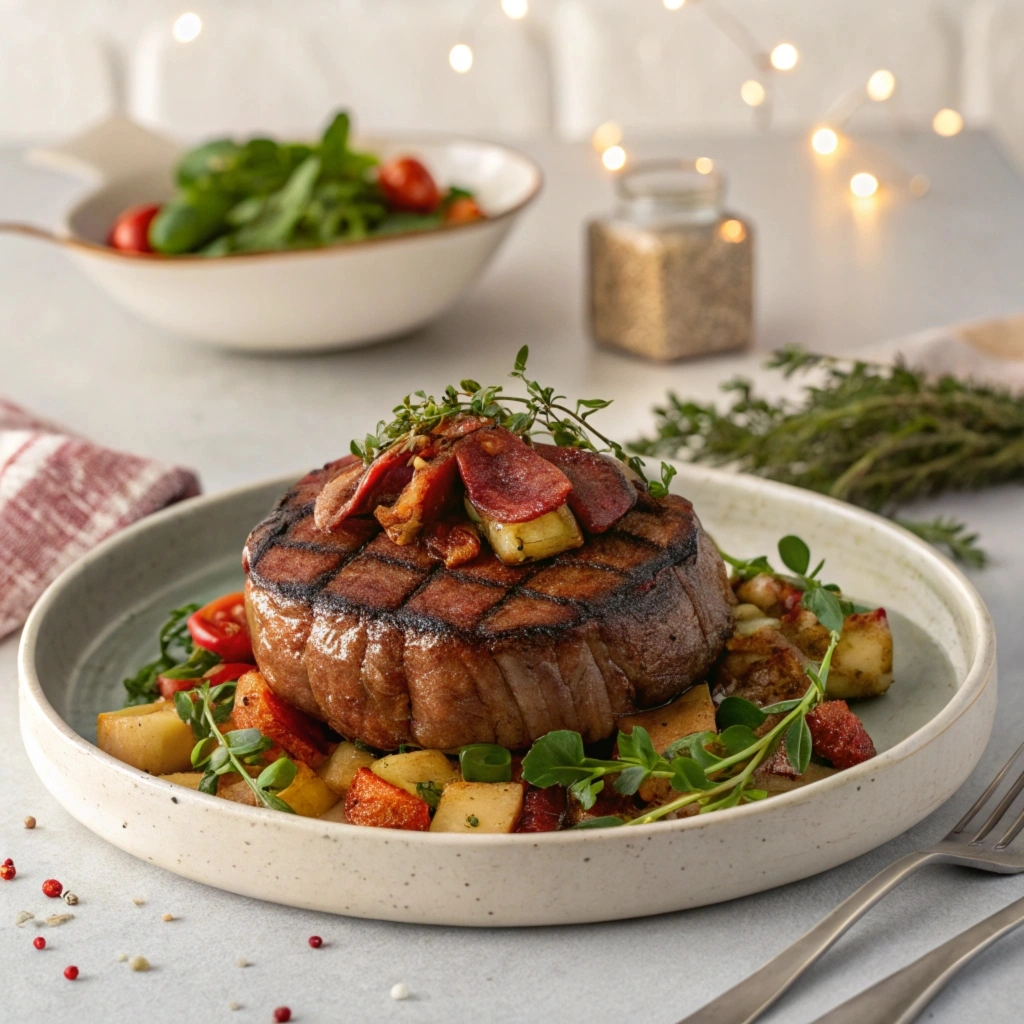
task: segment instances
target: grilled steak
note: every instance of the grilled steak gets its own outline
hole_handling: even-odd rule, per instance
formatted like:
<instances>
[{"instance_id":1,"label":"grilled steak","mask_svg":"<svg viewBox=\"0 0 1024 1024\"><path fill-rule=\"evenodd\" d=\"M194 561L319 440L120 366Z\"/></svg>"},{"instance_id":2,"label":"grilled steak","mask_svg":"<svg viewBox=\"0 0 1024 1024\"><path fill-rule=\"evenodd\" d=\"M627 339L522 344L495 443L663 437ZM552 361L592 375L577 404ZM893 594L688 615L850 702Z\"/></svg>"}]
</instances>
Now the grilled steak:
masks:
<instances>
[{"instance_id":1,"label":"grilled steak","mask_svg":"<svg viewBox=\"0 0 1024 1024\"><path fill-rule=\"evenodd\" d=\"M588 742L612 734L618 716L666 703L705 675L731 633L733 598L721 559L686 499L675 496L655 500L646 495L630 512L576 550L527 565L505 566L488 550L450 570L422 539L399 547L370 515L348 515L326 532L313 522L314 503L326 484L351 468L349 459L306 476L251 534L245 552L247 609L257 662L269 685L286 701L321 719L342 735L387 750L406 742L444 750L475 742L495 742L515 750L554 729L578 730Z\"/></svg>"}]
</instances>

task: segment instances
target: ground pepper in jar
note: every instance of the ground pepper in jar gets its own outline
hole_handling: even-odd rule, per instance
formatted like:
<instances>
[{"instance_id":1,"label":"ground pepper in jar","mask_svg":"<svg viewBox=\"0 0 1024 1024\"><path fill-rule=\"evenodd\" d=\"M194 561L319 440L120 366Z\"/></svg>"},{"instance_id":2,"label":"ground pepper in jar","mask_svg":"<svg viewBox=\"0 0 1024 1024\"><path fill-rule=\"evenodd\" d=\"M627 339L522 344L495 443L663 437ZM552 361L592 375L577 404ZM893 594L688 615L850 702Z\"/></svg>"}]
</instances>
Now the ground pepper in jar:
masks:
<instances>
[{"instance_id":1,"label":"ground pepper in jar","mask_svg":"<svg viewBox=\"0 0 1024 1024\"><path fill-rule=\"evenodd\" d=\"M704 162L672 160L641 163L616 178L620 204L612 214L589 223L589 307L591 330L596 342L645 357L663 361L741 349L751 342L753 307L753 233L750 223L723 209L725 179L714 169L702 174Z\"/></svg>"}]
</instances>

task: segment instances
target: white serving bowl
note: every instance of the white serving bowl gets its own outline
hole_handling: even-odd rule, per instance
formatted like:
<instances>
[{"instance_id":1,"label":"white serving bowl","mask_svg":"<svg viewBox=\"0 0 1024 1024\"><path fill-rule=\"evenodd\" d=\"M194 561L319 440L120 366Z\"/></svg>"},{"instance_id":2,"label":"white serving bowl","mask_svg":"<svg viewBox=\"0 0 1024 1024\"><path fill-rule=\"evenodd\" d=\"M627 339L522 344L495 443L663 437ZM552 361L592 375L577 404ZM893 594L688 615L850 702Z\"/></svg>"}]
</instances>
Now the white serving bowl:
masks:
<instances>
[{"instance_id":1,"label":"white serving bowl","mask_svg":"<svg viewBox=\"0 0 1024 1024\"><path fill-rule=\"evenodd\" d=\"M104 244L116 215L134 204L164 201L172 194L172 169L180 152L177 147L125 122L112 122L59 150L34 154L35 161L84 171L100 183L68 212L57 234L26 225L0 225L4 229L60 242L87 275L138 317L179 336L225 348L277 352L310 351L355 346L409 332L426 324L448 309L485 268L519 215L539 193L543 176L534 161L505 146L451 136L400 136L360 139L357 144L386 158L408 154L424 161L440 184L456 184L474 190L487 219L426 232L358 241L312 250L242 254L219 258L195 256L164 257L123 253Z\"/></svg>"},{"instance_id":2,"label":"white serving bowl","mask_svg":"<svg viewBox=\"0 0 1024 1024\"><path fill-rule=\"evenodd\" d=\"M292 481L281 480L177 504L107 540L61 576L41 598L24 630L20 655L21 731L30 759L49 791L78 821L123 850L192 879L234 892L304 908L406 922L481 926L563 924L649 915L727 900L806 877L855 857L902 833L946 801L971 773L987 742L996 708L995 643L990 616L969 581L934 549L888 521L825 497L759 479L682 465L672 487L692 499L704 523L724 549L746 557L773 551L778 537L797 529L851 595L889 608L896 642L896 681L884 697L857 706L880 752L876 758L810 786L746 806L680 820L602 830L477 836L395 831L310 819L231 803L146 775L95 748L95 715L123 701L122 679L152 657L157 629L170 608L240 587L239 553L248 531Z\"/></svg>"}]
</instances>

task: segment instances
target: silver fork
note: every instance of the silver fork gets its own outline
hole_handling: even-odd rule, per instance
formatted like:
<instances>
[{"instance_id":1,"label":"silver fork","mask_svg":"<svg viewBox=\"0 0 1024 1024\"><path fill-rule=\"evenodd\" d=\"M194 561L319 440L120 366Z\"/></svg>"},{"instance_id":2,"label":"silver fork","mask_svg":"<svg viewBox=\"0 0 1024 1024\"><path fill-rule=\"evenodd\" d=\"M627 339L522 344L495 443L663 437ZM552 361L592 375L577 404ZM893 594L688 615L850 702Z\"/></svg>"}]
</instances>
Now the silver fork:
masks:
<instances>
[{"instance_id":1,"label":"silver fork","mask_svg":"<svg viewBox=\"0 0 1024 1024\"><path fill-rule=\"evenodd\" d=\"M862 916L887 894L916 871L928 864L947 863L1003 874L1024 873L1024 850L1010 851L1009 846L1024 827L1024 810L1017 816L1005 831L989 839L1024 789L1024 771L1009 787L977 832L967 831L969 825L1000 788L1012 766L1024 750L1023 743L956 826L937 844L899 859L862 886L812 929L752 975L678 1024L751 1024L768 1008Z\"/></svg>"}]
</instances>

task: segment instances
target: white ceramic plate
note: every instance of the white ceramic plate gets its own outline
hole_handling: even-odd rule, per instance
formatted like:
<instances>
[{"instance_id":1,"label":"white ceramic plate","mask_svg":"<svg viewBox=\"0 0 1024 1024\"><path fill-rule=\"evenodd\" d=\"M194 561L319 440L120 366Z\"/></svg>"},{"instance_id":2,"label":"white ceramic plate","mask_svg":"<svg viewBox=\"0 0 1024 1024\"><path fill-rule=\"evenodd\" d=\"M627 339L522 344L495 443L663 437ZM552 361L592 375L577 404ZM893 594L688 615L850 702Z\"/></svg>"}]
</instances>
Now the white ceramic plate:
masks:
<instances>
[{"instance_id":1,"label":"white ceramic plate","mask_svg":"<svg viewBox=\"0 0 1024 1024\"><path fill-rule=\"evenodd\" d=\"M184 503L139 523L95 549L54 583L37 605L25 629L20 655L22 733L30 759L49 790L75 818L116 846L174 872L222 889L304 908L408 922L486 926L572 923L648 915L726 900L803 878L861 854L908 829L951 796L975 766L988 739L996 705L994 633L986 608L962 574L930 547L883 519L808 492L712 470L681 466L674 488L691 500L723 549L745 555L773 553L778 537L797 530L850 594L890 609L896 642L896 681L887 696L858 706L880 752L875 759L817 784L766 801L685 820L607 830L473 837L382 830L300 818L219 800L145 775L93 747L96 712L121 705L121 679L153 654L155 632L171 606L234 589L241 582L240 553L245 536L291 481L278 480Z\"/></svg>"},{"instance_id":2,"label":"white ceramic plate","mask_svg":"<svg viewBox=\"0 0 1024 1024\"><path fill-rule=\"evenodd\" d=\"M439 182L472 188L487 216L486 220L408 235L379 238L302 251L241 254L222 258L191 256L164 258L124 253L106 247L105 238L116 216L131 205L163 201L171 196L173 167L180 153L176 146L126 121L108 122L59 150L35 154L35 161L89 175L97 184L68 213L57 234L26 225L2 224L0 228L61 243L84 272L135 315L174 334L222 347L275 352L309 351L358 345L412 331L441 315L483 271L519 215L540 191L542 175L534 161L505 146L451 136L406 136L357 140L384 160L397 155L414 155L426 164Z\"/></svg>"}]
</instances>

